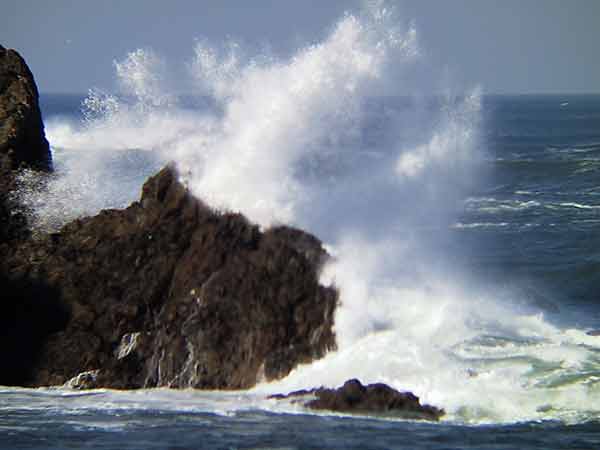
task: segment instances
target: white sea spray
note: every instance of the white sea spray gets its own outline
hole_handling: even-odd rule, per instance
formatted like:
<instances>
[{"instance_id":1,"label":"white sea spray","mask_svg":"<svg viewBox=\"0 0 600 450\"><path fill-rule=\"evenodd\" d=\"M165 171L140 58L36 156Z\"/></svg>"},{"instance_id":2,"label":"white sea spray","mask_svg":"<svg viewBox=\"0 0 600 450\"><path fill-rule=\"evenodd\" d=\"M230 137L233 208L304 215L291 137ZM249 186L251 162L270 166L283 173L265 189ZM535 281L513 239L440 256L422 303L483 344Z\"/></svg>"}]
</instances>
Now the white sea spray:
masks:
<instances>
[{"instance_id":1,"label":"white sea spray","mask_svg":"<svg viewBox=\"0 0 600 450\"><path fill-rule=\"evenodd\" d=\"M374 128L367 103L392 84L402 93L401 69L418 63L421 57L415 25L404 25L383 2L371 2L364 12L345 14L322 41L298 49L291 57L247 56L247 51L232 39L220 45L201 40L194 46L192 61L185 64L200 95L209 98L210 108L190 110L183 107L168 87L168 65L151 49L135 50L114 65L120 90L114 93L93 89L85 102L85 124L49 122L47 128L58 169L43 195L29 190L25 195L42 223L56 224L109 207L121 207L137 198L142 180L167 161L174 160L190 189L217 209L241 211L264 228L280 222L300 226L325 239L333 257L322 273L323 283L336 285L341 293L334 325L340 350L313 364L297 368L289 377L277 383L259 386L254 393L273 392L323 385L339 385L351 376L366 382L384 381L399 389L410 389L427 402L446 408L449 419L474 423L553 419L576 420L581 411L597 413L600 393L594 378L598 370L596 339L580 331L551 326L541 314L519 312L496 297L493 287L473 287L439 244L446 230L457 223L457 208L465 206L464 195L479 180L481 88L475 87L464 95L437 97L425 116L409 108L376 116L376 143L366 143ZM540 206L536 201L500 203L494 199L470 199L466 207L524 209ZM229 395L201 397L215 411L224 403L231 408ZM563 203L562 207L582 208L586 205ZM262 407L274 407L247 394Z\"/></svg>"}]
</instances>

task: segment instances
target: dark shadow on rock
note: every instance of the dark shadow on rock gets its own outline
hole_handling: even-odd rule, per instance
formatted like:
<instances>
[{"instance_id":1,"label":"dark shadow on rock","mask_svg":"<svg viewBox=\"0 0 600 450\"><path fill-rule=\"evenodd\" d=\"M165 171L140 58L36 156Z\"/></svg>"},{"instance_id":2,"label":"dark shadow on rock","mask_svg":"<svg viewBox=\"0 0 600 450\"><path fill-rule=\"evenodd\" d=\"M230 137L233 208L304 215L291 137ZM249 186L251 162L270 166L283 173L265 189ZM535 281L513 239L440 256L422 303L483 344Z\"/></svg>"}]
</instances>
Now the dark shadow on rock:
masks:
<instances>
[{"instance_id":1,"label":"dark shadow on rock","mask_svg":"<svg viewBox=\"0 0 600 450\"><path fill-rule=\"evenodd\" d=\"M0 331L0 355L2 355L2 370L0 370L0 385L27 385L33 380L39 363L38 359L47 338L51 334L64 328L69 318L68 311L60 305L58 292L41 283L21 278L10 279L0 273L1 298Z\"/></svg>"}]
</instances>

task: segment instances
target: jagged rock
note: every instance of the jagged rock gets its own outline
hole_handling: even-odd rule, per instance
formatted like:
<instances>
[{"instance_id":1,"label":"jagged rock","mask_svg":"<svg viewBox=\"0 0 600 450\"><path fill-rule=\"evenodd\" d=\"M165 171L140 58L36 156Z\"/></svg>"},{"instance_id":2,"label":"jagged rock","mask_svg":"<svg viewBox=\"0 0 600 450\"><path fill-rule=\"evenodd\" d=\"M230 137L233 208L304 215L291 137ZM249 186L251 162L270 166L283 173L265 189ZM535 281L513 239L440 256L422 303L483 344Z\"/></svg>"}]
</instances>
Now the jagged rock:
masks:
<instances>
[{"instance_id":1,"label":"jagged rock","mask_svg":"<svg viewBox=\"0 0 600 450\"><path fill-rule=\"evenodd\" d=\"M409 392L400 392L383 383L370 384L365 387L357 378L345 382L342 387L335 389L319 388L292 392L286 395L279 394L268 397L274 399L290 399L294 402L302 402L306 407L317 410L326 410L356 414L360 414L394 416L403 418L436 421L445 414L443 410L429 405L421 405L418 397Z\"/></svg>"},{"instance_id":2,"label":"jagged rock","mask_svg":"<svg viewBox=\"0 0 600 450\"><path fill-rule=\"evenodd\" d=\"M26 168L45 171L51 170L52 163L49 145L46 139L38 101L38 91L32 75L25 62L15 50L8 50L0 45L0 246L9 241L28 238L26 215L13 195L16 187L16 174L18 169Z\"/></svg>"},{"instance_id":3,"label":"jagged rock","mask_svg":"<svg viewBox=\"0 0 600 450\"><path fill-rule=\"evenodd\" d=\"M48 142L45 137L44 128L39 107L39 97L37 88L32 74L22 57L14 50L0 47L0 166L15 169L24 164L28 167L50 171L52 164L51 156Z\"/></svg>"},{"instance_id":4,"label":"jagged rock","mask_svg":"<svg viewBox=\"0 0 600 450\"><path fill-rule=\"evenodd\" d=\"M19 383L13 383L19 374L13 374L12 384L39 385L60 385L81 372L100 369L96 382L97 387L132 388L161 386L207 388L248 388L263 378L269 380L285 376L296 364L310 362L334 347L333 315L337 300L336 290L319 285L319 268L326 255L319 240L301 231L280 226L263 232L239 214L218 214L191 195L179 181L175 170L168 166L145 183L140 201L123 210L106 210L94 217L75 220L57 233L19 245L0 262L0 269L9 279L47 289L26 298L24 302L31 306L30 315L22 314L14 325L15 330L38 323L37 306L48 292L54 293L45 300L64 313L52 328L38 331L45 339L35 341L37 347L28 367L22 366ZM4 374L0 372L0 384L6 384Z\"/></svg>"}]
</instances>

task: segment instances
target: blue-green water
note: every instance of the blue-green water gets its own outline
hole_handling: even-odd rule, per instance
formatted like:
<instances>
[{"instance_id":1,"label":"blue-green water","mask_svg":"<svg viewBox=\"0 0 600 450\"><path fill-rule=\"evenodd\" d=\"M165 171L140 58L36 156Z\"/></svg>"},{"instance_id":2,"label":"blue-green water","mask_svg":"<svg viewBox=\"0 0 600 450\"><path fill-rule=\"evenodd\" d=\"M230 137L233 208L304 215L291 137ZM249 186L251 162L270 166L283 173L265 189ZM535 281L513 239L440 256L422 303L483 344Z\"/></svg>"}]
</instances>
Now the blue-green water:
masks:
<instances>
[{"instance_id":1,"label":"blue-green water","mask_svg":"<svg viewBox=\"0 0 600 450\"><path fill-rule=\"evenodd\" d=\"M107 402L116 402L120 394L97 393L86 408L78 403L77 397L67 397L47 392L1 392L0 415L0 448L13 449L80 449L89 448L112 449L453 449L579 449L583 450L599 448L600 432L598 423L594 421L569 425L558 422L532 422L499 426L493 425L468 426L392 421L366 418L277 413L251 409L228 413L202 412L202 401L198 400L197 412L186 408L178 412L173 399L164 401L166 408L155 405L144 406L132 401L106 407Z\"/></svg>"}]
</instances>

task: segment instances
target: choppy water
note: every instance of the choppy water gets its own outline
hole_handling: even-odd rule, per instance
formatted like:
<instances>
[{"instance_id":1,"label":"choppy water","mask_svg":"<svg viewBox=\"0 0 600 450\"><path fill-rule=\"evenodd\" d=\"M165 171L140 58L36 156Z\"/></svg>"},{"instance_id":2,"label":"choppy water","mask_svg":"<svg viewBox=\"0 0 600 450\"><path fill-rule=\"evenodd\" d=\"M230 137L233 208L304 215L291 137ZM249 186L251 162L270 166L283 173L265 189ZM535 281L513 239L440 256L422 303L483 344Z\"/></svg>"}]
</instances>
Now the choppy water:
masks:
<instances>
[{"instance_id":1,"label":"choppy water","mask_svg":"<svg viewBox=\"0 0 600 450\"><path fill-rule=\"evenodd\" d=\"M456 425L393 421L359 417L307 414L300 412L269 411L267 405L254 404L247 394L158 391L144 391L132 393L96 392L86 394L39 390L11 390L0 390L0 447L8 449L54 449L77 448L132 449L376 449L392 448L413 449L496 449L500 448L539 449L592 449L600 446L600 433L596 422L567 425L559 422L534 422L501 426L485 425L468 427Z\"/></svg>"},{"instance_id":2,"label":"choppy water","mask_svg":"<svg viewBox=\"0 0 600 450\"><path fill-rule=\"evenodd\" d=\"M339 350L320 361L296 369L286 379L244 392L144 391L75 393L60 389L27 390L8 388L0 390L0 445L4 448L412 448L597 448L600 440L600 338L588 332L599 329L600 217L600 96L485 96L478 87L465 94L386 96L390 83L399 84L398 71L420 62L417 29L400 26L387 10L343 16L324 41L301 48L292 58L241 58L235 45L197 44L188 67L198 92L182 98L160 82L169 66L150 49L134 51L115 64L120 92L91 91L87 96L42 96L42 105L57 172L42 194L27 190L31 180L23 179L23 199L33 207L38 228L53 229L73 218L109 207L123 207L138 197L142 181L165 163L174 159L190 189L217 208L239 210L265 227L282 222L300 226L321 237L334 257L322 275L322 283L335 283L342 296L335 320ZM266 394L321 385L335 386L352 377L414 391L423 401L445 408L448 415L438 424L313 414L294 405L265 400Z\"/></svg>"}]
</instances>

